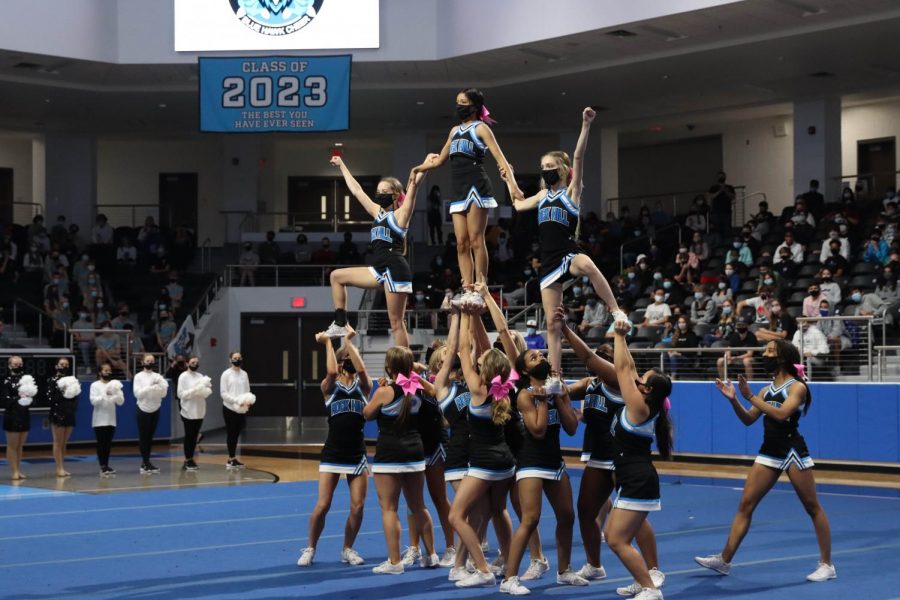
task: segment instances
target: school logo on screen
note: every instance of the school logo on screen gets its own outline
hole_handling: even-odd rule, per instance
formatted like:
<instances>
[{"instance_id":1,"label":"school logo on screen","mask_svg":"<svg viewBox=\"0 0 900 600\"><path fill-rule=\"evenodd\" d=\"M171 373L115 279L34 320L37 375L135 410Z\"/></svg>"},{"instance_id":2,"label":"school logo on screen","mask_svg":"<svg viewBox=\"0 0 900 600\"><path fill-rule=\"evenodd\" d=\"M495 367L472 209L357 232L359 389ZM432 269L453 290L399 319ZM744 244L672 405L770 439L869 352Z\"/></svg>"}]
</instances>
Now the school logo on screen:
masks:
<instances>
[{"instance_id":1,"label":"school logo on screen","mask_svg":"<svg viewBox=\"0 0 900 600\"><path fill-rule=\"evenodd\" d=\"M315 18L325 0L229 0L237 18L246 26L252 30L263 35L274 36L282 36L291 34L305 27Z\"/></svg>"}]
</instances>

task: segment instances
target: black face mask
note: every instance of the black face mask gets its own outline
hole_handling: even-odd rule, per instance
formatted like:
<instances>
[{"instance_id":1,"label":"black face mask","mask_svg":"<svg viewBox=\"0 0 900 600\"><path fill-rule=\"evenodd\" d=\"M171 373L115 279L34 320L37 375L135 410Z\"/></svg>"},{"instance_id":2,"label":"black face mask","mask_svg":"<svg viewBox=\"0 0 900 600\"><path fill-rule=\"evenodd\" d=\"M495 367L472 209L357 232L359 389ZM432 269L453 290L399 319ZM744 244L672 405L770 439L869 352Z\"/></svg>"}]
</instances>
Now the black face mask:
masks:
<instances>
[{"instance_id":1,"label":"black face mask","mask_svg":"<svg viewBox=\"0 0 900 600\"><path fill-rule=\"evenodd\" d=\"M192 371L197 371L199 368L199 364L195 364L197 365L188 365L188 368Z\"/></svg>"},{"instance_id":2,"label":"black face mask","mask_svg":"<svg viewBox=\"0 0 900 600\"><path fill-rule=\"evenodd\" d=\"M240 359L236 359L231 361L232 365L239 367L241 366L243 361Z\"/></svg>"},{"instance_id":3,"label":"black face mask","mask_svg":"<svg viewBox=\"0 0 900 600\"><path fill-rule=\"evenodd\" d=\"M747 333L748 329L747 327L739 327L736 329L739 333L743 334Z\"/></svg>"},{"instance_id":4,"label":"black face mask","mask_svg":"<svg viewBox=\"0 0 900 600\"><path fill-rule=\"evenodd\" d=\"M10 373L14 375L18 375L23 373L24 369L21 367L18 367L14 368L10 368Z\"/></svg>"},{"instance_id":5,"label":"black face mask","mask_svg":"<svg viewBox=\"0 0 900 600\"><path fill-rule=\"evenodd\" d=\"M473 113L475 109L474 105L461 105L457 104L455 107L456 113L458 118L462 120L467 118Z\"/></svg>"},{"instance_id":6,"label":"black face mask","mask_svg":"<svg viewBox=\"0 0 900 600\"><path fill-rule=\"evenodd\" d=\"M530 372L531 376L539 380L544 380L549 376L551 368L550 363L546 360L542 360L539 364L533 367Z\"/></svg>"},{"instance_id":7,"label":"black face mask","mask_svg":"<svg viewBox=\"0 0 900 600\"><path fill-rule=\"evenodd\" d=\"M100 375L101 379L105 381L110 379L111 377L111 373L101 373Z\"/></svg>"},{"instance_id":8,"label":"black face mask","mask_svg":"<svg viewBox=\"0 0 900 600\"><path fill-rule=\"evenodd\" d=\"M769 375L773 375L776 371L778 367L778 362L777 357L767 356L762 356L762 367L765 373Z\"/></svg>"},{"instance_id":9,"label":"black face mask","mask_svg":"<svg viewBox=\"0 0 900 600\"><path fill-rule=\"evenodd\" d=\"M149 371L153 371L155 368L155 364L153 363L143 363L143 369Z\"/></svg>"},{"instance_id":10,"label":"black face mask","mask_svg":"<svg viewBox=\"0 0 900 600\"><path fill-rule=\"evenodd\" d=\"M393 194L387 193L376 193L374 199L377 204L384 209L389 208L393 204L394 200Z\"/></svg>"},{"instance_id":11,"label":"black face mask","mask_svg":"<svg viewBox=\"0 0 900 600\"><path fill-rule=\"evenodd\" d=\"M546 170L542 170L541 175L542 179L547 187L551 187L560 181L558 169L550 169Z\"/></svg>"},{"instance_id":12,"label":"black face mask","mask_svg":"<svg viewBox=\"0 0 900 600\"><path fill-rule=\"evenodd\" d=\"M66 367L56 367L56 373L61 374L65 374L68 370L68 368Z\"/></svg>"},{"instance_id":13,"label":"black face mask","mask_svg":"<svg viewBox=\"0 0 900 600\"><path fill-rule=\"evenodd\" d=\"M345 359L342 364L342 370L348 374L354 374L357 372L356 368L353 363L351 359Z\"/></svg>"}]
</instances>

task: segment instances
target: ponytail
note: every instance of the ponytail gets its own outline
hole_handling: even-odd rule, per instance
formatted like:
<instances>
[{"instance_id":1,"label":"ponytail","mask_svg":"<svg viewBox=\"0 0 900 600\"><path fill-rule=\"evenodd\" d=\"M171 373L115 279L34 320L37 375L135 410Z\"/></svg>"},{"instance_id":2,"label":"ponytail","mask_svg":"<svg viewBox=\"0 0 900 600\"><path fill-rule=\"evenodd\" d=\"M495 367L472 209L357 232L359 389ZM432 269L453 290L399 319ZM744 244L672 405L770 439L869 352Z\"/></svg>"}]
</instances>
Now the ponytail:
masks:
<instances>
[{"instance_id":1,"label":"ponytail","mask_svg":"<svg viewBox=\"0 0 900 600\"><path fill-rule=\"evenodd\" d=\"M672 424L668 414L668 409L663 406L655 423L655 437L658 450L661 457L667 460L672 458L672 446L673 442L672 429Z\"/></svg>"},{"instance_id":2,"label":"ponytail","mask_svg":"<svg viewBox=\"0 0 900 600\"><path fill-rule=\"evenodd\" d=\"M657 410L658 414L655 424L655 435L657 447L661 457L668 460L672 455L672 424L669 416L670 402L668 397L672 389L672 383L669 376L656 373L649 377L646 383L650 390L646 397L650 407Z\"/></svg>"},{"instance_id":3,"label":"ponytail","mask_svg":"<svg viewBox=\"0 0 900 600\"><path fill-rule=\"evenodd\" d=\"M804 367L800 353L796 346L785 340L775 340L776 353L778 360L785 372L804 385L806 389L806 401L804 405L803 414L806 415L812 402L812 395L807 380Z\"/></svg>"},{"instance_id":4,"label":"ponytail","mask_svg":"<svg viewBox=\"0 0 900 600\"><path fill-rule=\"evenodd\" d=\"M410 413L413 402L413 398L411 394L405 394L402 401L398 416L394 424L397 431L401 430Z\"/></svg>"},{"instance_id":5,"label":"ponytail","mask_svg":"<svg viewBox=\"0 0 900 600\"><path fill-rule=\"evenodd\" d=\"M509 422L512 416L510 396L504 396L500 398L493 398L491 409L492 413L491 419L493 424L498 426L502 426Z\"/></svg>"},{"instance_id":6,"label":"ponytail","mask_svg":"<svg viewBox=\"0 0 900 600\"><path fill-rule=\"evenodd\" d=\"M806 389L806 399L804 404L803 413L804 417L807 413L812 401L812 394L805 375L805 371L797 368L797 364L786 364L785 369L794 379L804 385ZM800 363L802 368L802 363Z\"/></svg>"}]
</instances>

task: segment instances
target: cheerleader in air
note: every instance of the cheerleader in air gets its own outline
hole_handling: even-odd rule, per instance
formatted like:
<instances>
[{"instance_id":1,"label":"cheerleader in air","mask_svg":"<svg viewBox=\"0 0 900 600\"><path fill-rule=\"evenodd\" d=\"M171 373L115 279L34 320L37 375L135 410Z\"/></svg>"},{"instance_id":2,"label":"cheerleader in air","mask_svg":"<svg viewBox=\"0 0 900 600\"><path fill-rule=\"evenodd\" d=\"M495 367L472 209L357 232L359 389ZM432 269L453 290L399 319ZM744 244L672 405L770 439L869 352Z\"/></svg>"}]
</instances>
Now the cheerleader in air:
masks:
<instances>
[{"instance_id":1,"label":"cheerleader in air","mask_svg":"<svg viewBox=\"0 0 900 600\"><path fill-rule=\"evenodd\" d=\"M544 389L549 393L560 393L562 388L559 377L561 358L561 326L553 317L562 300L564 282L570 278L588 276L597 294L608 306L615 320L627 320L627 316L620 310L607 280L591 259L580 251L576 237L582 191L584 159L590 127L596 113L589 107L584 109L582 127L574 153L574 161L563 151L551 151L541 158L542 190L536 195L526 199L516 184L512 171L502 173L513 199L513 206L518 211L538 210L538 228L541 253L540 282L542 302L547 320L548 348L551 376Z\"/></svg>"},{"instance_id":2,"label":"cheerleader in air","mask_svg":"<svg viewBox=\"0 0 900 600\"><path fill-rule=\"evenodd\" d=\"M372 385L361 356L351 341L356 332L348 324L348 334L342 347L336 353L331 338L323 332L316 335L316 341L325 345L326 375L320 386L328 413L328 434L322 451L319 470L318 500L310 516L308 545L302 552L297 564L302 567L311 566L335 491L342 475L346 475L350 496L350 510L345 527L341 562L355 566L363 564L364 560L352 546L360 529L367 490L368 467L363 429L365 421L363 414Z\"/></svg>"},{"instance_id":3,"label":"cheerleader in air","mask_svg":"<svg viewBox=\"0 0 900 600\"><path fill-rule=\"evenodd\" d=\"M555 316L561 323L562 331L579 360L593 376L585 378L569 387L570 397L583 399L582 416L585 426L581 460L585 465L581 480L577 504L579 524L587 561L577 574L588 580L606 579L606 572L601 563L601 522L597 519L614 489L616 445L610 430L613 421L620 413L625 404L620 392L615 366L592 351L584 341L566 325L566 309L559 307ZM644 521L636 536L636 542L648 566L651 579L657 588L662 587L666 576L659 570L655 535L648 519ZM635 583L616 590L621 596L631 596L640 594L642 587Z\"/></svg>"},{"instance_id":4,"label":"cheerleader in air","mask_svg":"<svg viewBox=\"0 0 900 600\"><path fill-rule=\"evenodd\" d=\"M426 550L419 563L425 568L437 568L440 559L435 552L433 524L423 499L425 462L424 449L421 436L417 428L422 401L418 391L423 390L425 394L434 395L434 387L426 380L420 379L413 369L414 363L412 352L408 348L396 346L386 350L385 369L391 380L378 388L364 409L363 415L368 420L378 419L378 434L373 469L382 515L382 519L388 550L388 560L373 568L373 572L379 574L401 574L405 571L400 552L401 524L397 513L399 498L402 490L410 517L415 520Z\"/></svg>"},{"instance_id":5,"label":"cheerleader in air","mask_svg":"<svg viewBox=\"0 0 900 600\"><path fill-rule=\"evenodd\" d=\"M738 417L747 427L763 416L764 439L759 452L747 478L740 503L724 548L720 554L694 558L698 564L726 576L730 572L731 562L749 528L754 510L762 499L774 485L782 473L786 472L802 504L812 519L820 552L818 567L806 577L809 581L820 582L836 578L836 570L831 561L831 538L829 521L817 498L813 466L805 441L798 429L801 414L805 415L812 403L812 394L806 382L804 369L799 351L793 344L784 340L776 340L768 343L763 354L763 367L774 379L755 396L743 376L739 377L740 394L752 405L748 410L738 399L732 382L716 380L717 387L730 402Z\"/></svg>"},{"instance_id":6,"label":"cheerleader in air","mask_svg":"<svg viewBox=\"0 0 900 600\"><path fill-rule=\"evenodd\" d=\"M53 442L53 452L57 477L67 477L71 474L65 470L64 465L66 446L75 424L75 416L78 399L81 393L81 385L76 377L69 375L70 367L69 359L64 357L58 360L55 366L55 374L48 379L46 391L49 409L49 420L52 426Z\"/></svg>"},{"instance_id":7,"label":"cheerleader in air","mask_svg":"<svg viewBox=\"0 0 900 600\"><path fill-rule=\"evenodd\" d=\"M671 379L652 370L639 377L627 346L626 336L632 327L626 320L616 320L615 325L614 363L620 392L625 405L613 419L611 427L617 450L614 457L617 489L617 495L606 524L606 540L609 547L619 558L641 588L635 596L635 600L656 600L664 597L652 578L645 560L631 544L643 526L649 512L661 510L659 479L651 458L651 444L655 438L661 458L671 457L671 429L666 401L672 390Z\"/></svg>"},{"instance_id":8,"label":"cheerleader in air","mask_svg":"<svg viewBox=\"0 0 900 600\"><path fill-rule=\"evenodd\" d=\"M405 195L399 180L391 177L382 179L377 185L374 202L366 193L350 172L340 156L334 156L331 160L332 165L339 167L350 191L374 220L370 235L370 246L372 250L371 267L350 267L338 269L331 273L330 280L335 311L335 320L325 332L331 337L342 337L348 333L346 311L347 295L345 286L374 289L384 286L388 315L396 346L409 347L409 341L404 315L408 294L412 293L412 273L405 254L407 229L414 210L416 193L424 174L410 176Z\"/></svg>"},{"instance_id":9,"label":"cheerleader in air","mask_svg":"<svg viewBox=\"0 0 900 600\"><path fill-rule=\"evenodd\" d=\"M497 206L490 181L483 167L484 154L490 151L502 173L508 171L509 167L489 125L493 123L485 106L483 94L478 89L471 88L458 91L456 98L456 112L461 124L452 128L440 155L432 155L422 164L414 168L412 172L419 173L441 166L449 159L451 163L452 191L450 210L453 222L459 268L464 286L473 284L487 274L489 260L485 239L485 233L489 209ZM466 296L466 301L478 303L479 297L471 292ZM518 190L513 180L511 186Z\"/></svg>"},{"instance_id":10,"label":"cheerleader in air","mask_svg":"<svg viewBox=\"0 0 900 600\"><path fill-rule=\"evenodd\" d=\"M12 471L11 480L21 480L27 478L21 469L21 462L24 444L30 429L30 412L29 407L38 391L33 377L24 373L23 359L15 354L8 359L8 373L1 386L0 393L4 408L3 428L6 434L8 460Z\"/></svg>"}]
</instances>

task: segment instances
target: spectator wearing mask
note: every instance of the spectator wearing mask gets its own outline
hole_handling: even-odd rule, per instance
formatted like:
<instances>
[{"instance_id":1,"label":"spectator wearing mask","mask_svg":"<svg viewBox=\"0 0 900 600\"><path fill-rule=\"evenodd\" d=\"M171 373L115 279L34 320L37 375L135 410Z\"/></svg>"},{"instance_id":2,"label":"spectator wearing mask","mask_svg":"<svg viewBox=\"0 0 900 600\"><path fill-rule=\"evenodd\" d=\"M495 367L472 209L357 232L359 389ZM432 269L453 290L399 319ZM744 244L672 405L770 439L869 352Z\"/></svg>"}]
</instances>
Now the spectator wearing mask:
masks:
<instances>
[{"instance_id":1,"label":"spectator wearing mask","mask_svg":"<svg viewBox=\"0 0 900 600\"><path fill-rule=\"evenodd\" d=\"M767 325L756 330L755 335L758 341L764 344L776 340L790 340L796 330L796 321L784 310L780 301L776 299L772 299L768 306L768 310Z\"/></svg>"},{"instance_id":2,"label":"spectator wearing mask","mask_svg":"<svg viewBox=\"0 0 900 600\"><path fill-rule=\"evenodd\" d=\"M692 325L690 321L686 315L682 315L677 318L676 325L672 332L669 346L671 349L667 354L670 373L673 379L677 378L680 368L686 363L694 363L699 356L697 353L686 353L679 351L688 348L698 348L700 343L698 336L694 333Z\"/></svg>"},{"instance_id":3,"label":"spectator wearing mask","mask_svg":"<svg viewBox=\"0 0 900 600\"><path fill-rule=\"evenodd\" d=\"M261 265L276 265L280 256L280 247L275 241L275 231L268 231L266 234L266 241L259 245L259 260Z\"/></svg>"},{"instance_id":4,"label":"spectator wearing mask","mask_svg":"<svg viewBox=\"0 0 900 600\"><path fill-rule=\"evenodd\" d=\"M528 349L544 350L548 348L545 340L537 331L537 322L533 319L529 319L526 323L526 334L524 337L525 342Z\"/></svg>"},{"instance_id":5,"label":"spectator wearing mask","mask_svg":"<svg viewBox=\"0 0 900 600\"><path fill-rule=\"evenodd\" d=\"M313 253L311 261L313 264L326 265L336 264L337 260L337 256L330 246L330 238L324 237L321 242L320 247Z\"/></svg>"},{"instance_id":6,"label":"spectator wearing mask","mask_svg":"<svg viewBox=\"0 0 900 600\"><path fill-rule=\"evenodd\" d=\"M784 281L772 269L769 262L762 262L759 266L759 276L757 290L757 294L761 288L766 287L771 289L773 297L783 299L786 294L786 290L784 285Z\"/></svg>"},{"instance_id":7,"label":"spectator wearing mask","mask_svg":"<svg viewBox=\"0 0 900 600\"><path fill-rule=\"evenodd\" d=\"M887 305L881 297L874 293L864 293L861 288L856 287L852 289L850 297L851 304L847 310L847 314L854 316L876 316L880 315Z\"/></svg>"},{"instance_id":8,"label":"spectator wearing mask","mask_svg":"<svg viewBox=\"0 0 900 600\"><path fill-rule=\"evenodd\" d=\"M770 303L773 297L773 289L765 286L760 288L757 296L738 302L737 309L739 315L743 315L745 307L753 310L754 316L754 323L758 325L767 325L769 313Z\"/></svg>"},{"instance_id":9,"label":"spectator wearing mask","mask_svg":"<svg viewBox=\"0 0 900 600\"><path fill-rule=\"evenodd\" d=\"M727 176L724 171L720 171L717 175L717 183L710 187L708 194L710 205L710 220L712 225L719 235L726 235L732 226L732 205L736 196L735 189L727 183Z\"/></svg>"},{"instance_id":10,"label":"spectator wearing mask","mask_svg":"<svg viewBox=\"0 0 900 600\"><path fill-rule=\"evenodd\" d=\"M444 207L439 186L434 185L429 192L427 202L427 220L429 229L430 245L435 246L443 245L443 215Z\"/></svg>"},{"instance_id":11,"label":"spectator wearing mask","mask_svg":"<svg viewBox=\"0 0 900 600\"><path fill-rule=\"evenodd\" d=\"M841 247L841 241L838 239L830 239L825 241L828 245L828 251L823 250L823 255L819 258L822 265L836 276L841 277L849 272L849 264L847 258L842 254Z\"/></svg>"},{"instance_id":12,"label":"spectator wearing mask","mask_svg":"<svg viewBox=\"0 0 900 600\"><path fill-rule=\"evenodd\" d=\"M28 275L30 279L34 280L38 283L43 280L43 275L45 267L45 261L36 244L32 243L29 248L23 259L23 271Z\"/></svg>"},{"instance_id":13,"label":"spectator wearing mask","mask_svg":"<svg viewBox=\"0 0 900 600\"><path fill-rule=\"evenodd\" d=\"M165 245L161 244L157 247L157 251L150 265L150 272L156 274L167 273L173 269L170 263Z\"/></svg>"},{"instance_id":14,"label":"spectator wearing mask","mask_svg":"<svg viewBox=\"0 0 900 600\"><path fill-rule=\"evenodd\" d=\"M815 219L808 211L804 202L801 200L796 203L794 212L791 218L796 239L800 243L804 245L808 244L815 238Z\"/></svg>"},{"instance_id":15,"label":"spectator wearing mask","mask_svg":"<svg viewBox=\"0 0 900 600\"><path fill-rule=\"evenodd\" d=\"M292 253L294 262L295 264L302 265L309 264L311 261L311 252L308 243L308 239L306 235L301 233L297 235ZM352 233L346 232L350 235L352 241Z\"/></svg>"},{"instance_id":16,"label":"spectator wearing mask","mask_svg":"<svg viewBox=\"0 0 900 600\"><path fill-rule=\"evenodd\" d=\"M776 249L776 254L773 262L777 264L784 261L783 249L787 249L790 253L790 260L799 265L803 263L804 259L804 252L803 248L799 243L795 241L793 231L787 229L784 234L784 241Z\"/></svg>"},{"instance_id":17,"label":"spectator wearing mask","mask_svg":"<svg viewBox=\"0 0 900 600\"><path fill-rule=\"evenodd\" d=\"M729 367L743 368L746 379L751 380L753 376L753 350L740 350L735 354L729 351L717 359L717 366L720 378L724 380L728 378L725 369L726 362ZM757 339L749 329L749 323L746 319L740 318L736 322L735 332L727 338L727 347L732 348L750 348L759 346Z\"/></svg>"},{"instance_id":18,"label":"spectator wearing mask","mask_svg":"<svg viewBox=\"0 0 900 600\"><path fill-rule=\"evenodd\" d=\"M805 362L811 371L815 368L821 368L824 364L825 358L829 353L829 346L826 336L816 324L806 323L796 331L792 339L792 344L800 350Z\"/></svg>"},{"instance_id":19,"label":"spectator wearing mask","mask_svg":"<svg viewBox=\"0 0 900 600\"><path fill-rule=\"evenodd\" d=\"M171 271L169 274L169 282L166 286L172 306L172 311L177 311L181 306L184 294L184 288L179 282L179 277L177 271Z\"/></svg>"},{"instance_id":20,"label":"spectator wearing mask","mask_svg":"<svg viewBox=\"0 0 900 600\"><path fill-rule=\"evenodd\" d=\"M68 285L68 274L69 262L67 257L61 253L58 247L54 245L46 259L44 267L45 271L45 281L50 280L54 274L59 274L65 281L66 288Z\"/></svg>"},{"instance_id":21,"label":"spectator wearing mask","mask_svg":"<svg viewBox=\"0 0 900 600\"><path fill-rule=\"evenodd\" d=\"M111 320L110 314L102 297L98 298L94 305L94 323L101 323Z\"/></svg>"},{"instance_id":22,"label":"spectator wearing mask","mask_svg":"<svg viewBox=\"0 0 900 600\"><path fill-rule=\"evenodd\" d=\"M751 232L752 238L758 243L768 236L771 230L771 221L757 218L753 218L748 222Z\"/></svg>"},{"instance_id":23,"label":"spectator wearing mask","mask_svg":"<svg viewBox=\"0 0 900 600\"><path fill-rule=\"evenodd\" d=\"M886 264L889 254L889 246L882 238L880 230L877 230L871 234L869 241L865 244L863 260L868 263L875 263L881 265Z\"/></svg>"},{"instance_id":24,"label":"spectator wearing mask","mask_svg":"<svg viewBox=\"0 0 900 600\"><path fill-rule=\"evenodd\" d=\"M728 285L723 274L717 284L712 296L712 298L717 307L721 307L725 302L732 300L733 296L732 290Z\"/></svg>"},{"instance_id":25,"label":"spectator wearing mask","mask_svg":"<svg viewBox=\"0 0 900 600\"><path fill-rule=\"evenodd\" d=\"M95 364L100 365L107 363L112 365L113 369L117 370L125 374L125 378L129 379L130 375L127 363L123 356L123 350L120 340L121 335L113 331L109 321L102 321L100 324L101 333L95 337Z\"/></svg>"},{"instance_id":26,"label":"spectator wearing mask","mask_svg":"<svg viewBox=\"0 0 900 600\"><path fill-rule=\"evenodd\" d=\"M119 266L130 268L136 266L138 256L136 247L132 243L129 237L124 236L119 246L116 251L116 261Z\"/></svg>"},{"instance_id":27,"label":"spectator wearing mask","mask_svg":"<svg viewBox=\"0 0 900 600\"><path fill-rule=\"evenodd\" d=\"M164 352L175 337L177 333L177 325L171 317L170 311L159 311L160 320L157 326L156 333L156 340L160 351Z\"/></svg>"},{"instance_id":28,"label":"spectator wearing mask","mask_svg":"<svg viewBox=\"0 0 900 600\"><path fill-rule=\"evenodd\" d=\"M705 263L709 259L710 255L709 246L705 240L702 233L698 232L694 232L692 236L692 243L690 247L690 252L696 255L698 259L701 263Z\"/></svg>"},{"instance_id":29,"label":"spectator wearing mask","mask_svg":"<svg viewBox=\"0 0 900 600\"><path fill-rule=\"evenodd\" d=\"M809 183L809 190L802 195L801 197L809 212L817 219L821 219L824 213L825 207L825 198L819 191L819 181L813 178Z\"/></svg>"},{"instance_id":30,"label":"spectator wearing mask","mask_svg":"<svg viewBox=\"0 0 900 600\"><path fill-rule=\"evenodd\" d=\"M160 288L159 294L154 303L154 307L153 320L158 322L160 319L160 313L163 311L170 311L172 308L171 297L170 299L168 288L164 286Z\"/></svg>"},{"instance_id":31,"label":"spectator wearing mask","mask_svg":"<svg viewBox=\"0 0 900 600\"><path fill-rule=\"evenodd\" d=\"M142 338L135 330L135 326L131 322L127 322L123 325L122 329L127 337L126 342L129 348L129 354L132 356L136 356L145 353L145 349Z\"/></svg>"},{"instance_id":32,"label":"spectator wearing mask","mask_svg":"<svg viewBox=\"0 0 900 600\"><path fill-rule=\"evenodd\" d=\"M782 281L794 281L797 277L799 271L800 265L792 260L792 254L789 248L783 247L776 251L776 258L773 259L773 270Z\"/></svg>"},{"instance_id":33,"label":"spectator wearing mask","mask_svg":"<svg viewBox=\"0 0 900 600\"><path fill-rule=\"evenodd\" d=\"M714 331L704 336L704 345L711 346L724 343L735 330L736 318L733 301L729 298L722 303L717 312L717 316L714 320L716 327Z\"/></svg>"},{"instance_id":34,"label":"spectator wearing mask","mask_svg":"<svg viewBox=\"0 0 900 600\"><path fill-rule=\"evenodd\" d=\"M239 257L240 271L240 287L251 286L255 286L255 275L260 263L260 256L254 251L252 243L246 241L243 246L243 251Z\"/></svg>"},{"instance_id":35,"label":"spectator wearing mask","mask_svg":"<svg viewBox=\"0 0 900 600\"><path fill-rule=\"evenodd\" d=\"M852 347L852 343L849 334L846 330L841 319L824 319L817 324L819 328L825 336L828 342L829 352L834 369L834 374L840 373L841 357L842 352ZM820 305L820 315L823 317L829 317L835 314L831 308L835 305L823 299Z\"/></svg>"},{"instance_id":36,"label":"spectator wearing mask","mask_svg":"<svg viewBox=\"0 0 900 600\"><path fill-rule=\"evenodd\" d=\"M890 267L885 267L882 271L875 289L875 293L888 305L892 305L900 300L900 288L897 284L897 278L893 271Z\"/></svg>"},{"instance_id":37,"label":"spectator wearing mask","mask_svg":"<svg viewBox=\"0 0 900 600\"><path fill-rule=\"evenodd\" d=\"M650 261L646 254L639 254L636 259L635 263L637 268L635 279L639 287L641 292L654 282L655 278L654 273L650 268Z\"/></svg>"},{"instance_id":38,"label":"spectator wearing mask","mask_svg":"<svg viewBox=\"0 0 900 600\"><path fill-rule=\"evenodd\" d=\"M123 330L126 324L130 323L133 327L136 324L130 315L130 309L128 305L124 303L120 303L117 308L117 314L111 321L112 328L118 330Z\"/></svg>"},{"instance_id":39,"label":"spectator wearing mask","mask_svg":"<svg viewBox=\"0 0 900 600\"><path fill-rule=\"evenodd\" d=\"M839 253L845 260L849 261L850 257L850 245L849 241L846 237L842 237L840 233L840 226L834 225L829 228L828 237L823 241L820 252L820 263L824 264L827 259L832 256L831 247L832 242L837 242L839 247Z\"/></svg>"},{"instance_id":40,"label":"spectator wearing mask","mask_svg":"<svg viewBox=\"0 0 900 600\"><path fill-rule=\"evenodd\" d=\"M339 248L338 259L340 264L345 265L354 265L361 264L363 261L362 257L357 246L353 241L353 236L351 232L345 232L343 238L344 240Z\"/></svg>"},{"instance_id":41,"label":"spectator wearing mask","mask_svg":"<svg viewBox=\"0 0 900 600\"><path fill-rule=\"evenodd\" d=\"M53 311L51 311L52 323L51 340L51 346L55 348L60 348L65 347L66 338L65 334L68 328L70 328L73 322L73 317L70 302L68 296L63 296L57 304Z\"/></svg>"},{"instance_id":42,"label":"spectator wearing mask","mask_svg":"<svg viewBox=\"0 0 900 600\"><path fill-rule=\"evenodd\" d=\"M605 325L609 315L607 307L594 296L589 296L586 301L586 304L581 322L578 326L578 330L583 337L592 338L602 338L606 330Z\"/></svg>"},{"instance_id":43,"label":"spectator wearing mask","mask_svg":"<svg viewBox=\"0 0 900 600\"><path fill-rule=\"evenodd\" d=\"M685 299L685 295L684 288L670 277L664 277L661 285L664 291L664 301L671 306L681 306Z\"/></svg>"},{"instance_id":44,"label":"spectator wearing mask","mask_svg":"<svg viewBox=\"0 0 900 600\"><path fill-rule=\"evenodd\" d=\"M727 284L733 295L737 295L740 291L742 284L742 280L738 271L737 264L733 263L726 263L723 275L720 276L720 280L724 280Z\"/></svg>"},{"instance_id":45,"label":"spectator wearing mask","mask_svg":"<svg viewBox=\"0 0 900 600\"><path fill-rule=\"evenodd\" d=\"M83 288L87 282L87 278L90 272L89 267L92 263L91 259L87 253L83 253L80 257L79 260L74 263L72 269L72 278L74 282L79 288Z\"/></svg>"},{"instance_id":46,"label":"spectator wearing mask","mask_svg":"<svg viewBox=\"0 0 900 600\"><path fill-rule=\"evenodd\" d=\"M686 227L696 233L706 234L707 230L707 211L708 207L706 206L705 197L701 195L696 197L690 210L685 222Z\"/></svg>"},{"instance_id":47,"label":"spectator wearing mask","mask_svg":"<svg viewBox=\"0 0 900 600\"><path fill-rule=\"evenodd\" d=\"M725 260L726 264L740 264L749 270L753 265L753 258L751 250L740 236L733 239L732 247L726 252Z\"/></svg>"},{"instance_id":48,"label":"spectator wearing mask","mask_svg":"<svg viewBox=\"0 0 900 600\"><path fill-rule=\"evenodd\" d=\"M715 302L708 294L705 286L698 284L693 287L693 299L690 306L690 320L694 323L712 323L716 317L717 309Z\"/></svg>"},{"instance_id":49,"label":"spectator wearing mask","mask_svg":"<svg viewBox=\"0 0 900 600\"><path fill-rule=\"evenodd\" d=\"M695 280L699 279L700 269L700 260L698 256L690 251L688 246L681 245L675 259L676 270L677 274L674 277L675 281L689 285L693 284Z\"/></svg>"},{"instance_id":50,"label":"spectator wearing mask","mask_svg":"<svg viewBox=\"0 0 900 600\"><path fill-rule=\"evenodd\" d=\"M90 373L91 361L91 353L94 347L94 342L96 335L93 331L86 331L94 329L94 325L90 313L86 310L82 309L78 314L78 318L72 325L72 335L75 345L80 353L83 367L86 373Z\"/></svg>"},{"instance_id":51,"label":"spectator wearing mask","mask_svg":"<svg viewBox=\"0 0 900 600\"><path fill-rule=\"evenodd\" d=\"M802 314L804 317L813 318L819 316L819 306L822 299L820 285L817 283L811 283L808 289L808 296L804 298L802 308Z\"/></svg>"},{"instance_id":52,"label":"spectator wearing mask","mask_svg":"<svg viewBox=\"0 0 900 600\"><path fill-rule=\"evenodd\" d=\"M497 245L493 256L497 266L501 271L501 272L511 265L514 258L513 250L509 242L508 235L506 231L500 231L497 240Z\"/></svg>"},{"instance_id":53,"label":"spectator wearing mask","mask_svg":"<svg viewBox=\"0 0 900 600\"><path fill-rule=\"evenodd\" d=\"M840 286L833 280L832 272L829 269L823 268L820 274L820 279L819 288L824 299L834 305L840 304L842 298Z\"/></svg>"},{"instance_id":54,"label":"spectator wearing mask","mask_svg":"<svg viewBox=\"0 0 900 600\"><path fill-rule=\"evenodd\" d=\"M652 297L653 302L646 307L644 318L641 326L651 328L664 328L670 321L672 314L670 306L665 303L665 290L661 287L654 290Z\"/></svg>"}]
</instances>

